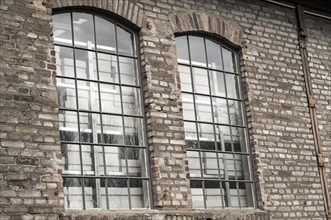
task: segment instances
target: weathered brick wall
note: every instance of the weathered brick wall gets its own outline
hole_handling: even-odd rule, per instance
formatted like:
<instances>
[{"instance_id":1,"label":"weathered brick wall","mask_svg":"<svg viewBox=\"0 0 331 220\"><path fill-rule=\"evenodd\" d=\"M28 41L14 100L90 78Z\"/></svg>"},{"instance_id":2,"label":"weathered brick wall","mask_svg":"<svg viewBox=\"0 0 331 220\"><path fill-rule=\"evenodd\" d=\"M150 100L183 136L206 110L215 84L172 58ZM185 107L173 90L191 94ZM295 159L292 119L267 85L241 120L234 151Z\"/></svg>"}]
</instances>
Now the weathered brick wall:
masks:
<instances>
[{"instance_id":1,"label":"weathered brick wall","mask_svg":"<svg viewBox=\"0 0 331 220\"><path fill-rule=\"evenodd\" d=\"M294 10L288 9L261 1L227 0L222 1L202 0L165 1L152 0L126 1L116 0L51 0L49 6L48 1L34 0L3 0L0 5L1 19L0 30L1 54L0 66L1 134L0 161L1 177L0 217L19 215L21 213L39 213L46 218L44 213L54 213L51 218L63 210L61 186L58 174L56 156L60 149L56 110L57 98L52 76L52 59L50 52L53 47L50 36L51 30L50 20L51 8L82 5L102 9L121 16L140 28L140 48L147 122L147 132L151 158L153 201L155 208L162 210L183 210L175 214L152 211L138 214L118 215L109 213L97 215L89 212L79 213L64 212L62 219L87 219L91 217L107 219L138 219L218 219L227 217L232 220L236 216L240 219L268 219L266 212L252 211L248 218L246 211L235 211L228 215L226 211L216 214L209 211L198 213L190 212L191 202L185 149L180 96L180 80L178 76L174 32L186 30L190 25L184 24L178 30L170 20L175 16L187 13L200 14L202 18L214 17L243 31L243 38L236 38L238 32L228 35L215 31L211 32L242 48L241 63L251 149L255 158L254 163L258 203L258 207L271 213L272 219L325 219L325 214L312 134L297 34L297 23ZM317 110L325 155L330 160L330 77L330 21L309 17L309 51L314 92L318 100ZM196 25L193 20L187 21L184 17L183 23L190 22L195 31L207 31L206 25L200 19Z\"/></svg>"},{"instance_id":2,"label":"weathered brick wall","mask_svg":"<svg viewBox=\"0 0 331 220\"><path fill-rule=\"evenodd\" d=\"M1 53L0 62L0 171L0 219L7 219L10 215L12 219L20 219L20 214L28 219L30 215L55 217L63 211L61 175L57 173L57 167L58 161L57 156L60 151L59 142L57 102L56 90L52 75L54 67L53 62L54 57L51 53L53 47L50 22L51 18L51 11L47 2L39 0L30 1L24 0L20 1L6 0L0 2L0 49Z\"/></svg>"},{"instance_id":3,"label":"weathered brick wall","mask_svg":"<svg viewBox=\"0 0 331 220\"><path fill-rule=\"evenodd\" d=\"M311 16L306 16L307 22L307 28L308 42L307 47L308 51L313 92L316 99L316 109L318 120L322 147L326 161L326 171L328 174L327 178L329 181L329 192L331 196L331 36L331 21L321 18L318 19Z\"/></svg>"}]
</instances>

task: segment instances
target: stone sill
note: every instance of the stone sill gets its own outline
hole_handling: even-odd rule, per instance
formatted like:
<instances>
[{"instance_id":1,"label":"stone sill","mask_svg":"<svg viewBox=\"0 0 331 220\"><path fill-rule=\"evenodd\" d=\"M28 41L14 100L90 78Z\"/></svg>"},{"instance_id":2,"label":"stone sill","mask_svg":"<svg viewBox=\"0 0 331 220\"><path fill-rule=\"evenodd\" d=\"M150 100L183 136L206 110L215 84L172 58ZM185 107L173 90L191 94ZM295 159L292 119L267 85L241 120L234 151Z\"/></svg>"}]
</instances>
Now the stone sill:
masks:
<instances>
[{"instance_id":1,"label":"stone sill","mask_svg":"<svg viewBox=\"0 0 331 220\"><path fill-rule=\"evenodd\" d=\"M67 210L61 214L60 220L96 220L100 219L105 220L135 220L192 220L214 220L218 219L231 220L270 220L270 213L257 209L246 208L248 209L236 209L214 210L165 210L165 211L145 209L121 210L115 210L113 211L96 209L86 210Z\"/></svg>"}]
</instances>

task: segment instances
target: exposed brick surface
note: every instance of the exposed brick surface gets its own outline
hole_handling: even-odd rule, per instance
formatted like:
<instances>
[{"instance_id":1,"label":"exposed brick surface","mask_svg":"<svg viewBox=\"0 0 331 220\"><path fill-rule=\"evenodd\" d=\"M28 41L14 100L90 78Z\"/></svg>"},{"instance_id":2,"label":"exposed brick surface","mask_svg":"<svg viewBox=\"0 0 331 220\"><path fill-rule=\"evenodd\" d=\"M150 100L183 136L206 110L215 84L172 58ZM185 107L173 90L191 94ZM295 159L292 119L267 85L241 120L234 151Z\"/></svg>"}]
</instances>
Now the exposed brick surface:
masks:
<instances>
[{"instance_id":1,"label":"exposed brick surface","mask_svg":"<svg viewBox=\"0 0 331 220\"><path fill-rule=\"evenodd\" d=\"M298 41L297 21L294 10L257 0L246 1L242 0L159 0L2 0L0 4L0 79L0 185L1 189L0 204L0 219L163 219L167 220L202 219L269 219L269 212L272 219L326 219L312 133ZM99 212L71 212L63 210L63 199L61 173L56 91L54 77L56 73L53 46L51 35L51 10L72 6L85 6L111 12L109 16L116 15L139 27L141 65L143 77L147 124L147 132L151 161L153 198L154 208L162 211L129 211L121 213ZM200 211L192 211L184 137L182 106L180 95L180 80L177 69L175 34L194 31L207 34L241 49L241 70L249 133L250 147L252 151L258 208L264 210ZM330 106L331 86L331 21L307 15L308 52L313 91L317 101L316 109L330 188L331 172L330 160L331 154L331 110Z\"/></svg>"}]
</instances>

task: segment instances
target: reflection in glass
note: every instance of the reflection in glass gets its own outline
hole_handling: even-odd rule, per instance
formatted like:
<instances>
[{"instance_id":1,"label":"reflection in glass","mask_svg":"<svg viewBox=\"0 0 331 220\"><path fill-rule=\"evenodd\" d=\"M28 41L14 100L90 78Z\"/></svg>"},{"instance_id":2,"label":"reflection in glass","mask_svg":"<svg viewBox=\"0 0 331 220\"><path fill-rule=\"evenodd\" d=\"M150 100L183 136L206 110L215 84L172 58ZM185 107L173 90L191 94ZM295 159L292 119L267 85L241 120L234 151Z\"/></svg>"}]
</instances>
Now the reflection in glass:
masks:
<instances>
[{"instance_id":1,"label":"reflection in glass","mask_svg":"<svg viewBox=\"0 0 331 220\"><path fill-rule=\"evenodd\" d=\"M183 93L182 95L183 113L184 120L195 120L194 106L193 99L193 95L189 94L187 94Z\"/></svg>"},{"instance_id":2,"label":"reflection in glass","mask_svg":"<svg viewBox=\"0 0 331 220\"><path fill-rule=\"evenodd\" d=\"M215 123L224 124L229 124L228 110L227 105L227 101L226 99L218 98L212 98L213 105L214 117L214 121Z\"/></svg>"},{"instance_id":3,"label":"reflection in glass","mask_svg":"<svg viewBox=\"0 0 331 220\"><path fill-rule=\"evenodd\" d=\"M60 136L62 141L63 141L79 142L78 133L77 112L65 111L59 110L59 122Z\"/></svg>"},{"instance_id":4,"label":"reflection in glass","mask_svg":"<svg viewBox=\"0 0 331 220\"><path fill-rule=\"evenodd\" d=\"M70 175L76 174L80 175L81 173L81 169L80 150L79 145L71 144L61 144L61 150L63 169L63 175Z\"/></svg>"},{"instance_id":5,"label":"reflection in glass","mask_svg":"<svg viewBox=\"0 0 331 220\"><path fill-rule=\"evenodd\" d=\"M75 50L76 66L76 70L77 78L96 80L97 80L97 72L96 61L95 52L87 51L77 49Z\"/></svg>"},{"instance_id":6,"label":"reflection in glass","mask_svg":"<svg viewBox=\"0 0 331 220\"><path fill-rule=\"evenodd\" d=\"M71 48L56 46L55 45L56 57L56 70L57 76L63 76L70 77L74 77L75 72L74 71L74 64L73 59L74 61L73 54L73 49Z\"/></svg>"},{"instance_id":7,"label":"reflection in glass","mask_svg":"<svg viewBox=\"0 0 331 220\"><path fill-rule=\"evenodd\" d=\"M227 90L227 94L228 98L234 98L239 99L240 97L239 84L239 80L237 75L229 74L224 74L226 75L225 79L226 79Z\"/></svg>"},{"instance_id":8,"label":"reflection in glass","mask_svg":"<svg viewBox=\"0 0 331 220\"><path fill-rule=\"evenodd\" d=\"M83 173L86 175L95 175L99 176L102 173L104 173L103 156L103 150L101 146L93 145L81 145L82 158L83 164L82 169L83 167Z\"/></svg>"},{"instance_id":9,"label":"reflection in glass","mask_svg":"<svg viewBox=\"0 0 331 220\"><path fill-rule=\"evenodd\" d=\"M194 36L189 36L190 54L191 60L191 64L195 66L206 66L206 62L204 42L203 38Z\"/></svg>"},{"instance_id":10,"label":"reflection in glass","mask_svg":"<svg viewBox=\"0 0 331 220\"><path fill-rule=\"evenodd\" d=\"M80 134L81 142L97 143L100 141L97 135L101 133L100 118L100 114L90 113L81 112L79 113L80 127Z\"/></svg>"},{"instance_id":11,"label":"reflection in glass","mask_svg":"<svg viewBox=\"0 0 331 220\"><path fill-rule=\"evenodd\" d=\"M223 203L221 195L220 182L218 181L209 180L205 180L204 182L205 186L205 192L206 204L207 208L222 208L222 203Z\"/></svg>"},{"instance_id":12,"label":"reflection in glass","mask_svg":"<svg viewBox=\"0 0 331 220\"><path fill-rule=\"evenodd\" d=\"M83 193L82 183L82 179L78 178L64 178L66 177L63 178L63 182L64 200L65 208L68 209L83 209L83 197L82 193Z\"/></svg>"},{"instance_id":13,"label":"reflection in glass","mask_svg":"<svg viewBox=\"0 0 331 220\"><path fill-rule=\"evenodd\" d=\"M231 138L230 128L227 126L215 125L215 129L217 145L219 151L232 151Z\"/></svg>"},{"instance_id":14,"label":"reflection in glass","mask_svg":"<svg viewBox=\"0 0 331 220\"><path fill-rule=\"evenodd\" d=\"M212 124L208 124L198 123L198 131L200 147L202 149L211 150L215 150L215 141L213 125Z\"/></svg>"},{"instance_id":15,"label":"reflection in glass","mask_svg":"<svg viewBox=\"0 0 331 220\"><path fill-rule=\"evenodd\" d=\"M137 75L137 68L136 59L129 58L123 57L119 57L119 63L121 82L123 84L135 85L139 85L139 81Z\"/></svg>"},{"instance_id":16,"label":"reflection in glass","mask_svg":"<svg viewBox=\"0 0 331 220\"><path fill-rule=\"evenodd\" d=\"M199 152L193 151L187 151L187 159L190 166L189 173L191 178L196 177L201 177L201 165L200 161Z\"/></svg>"},{"instance_id":17,"label":"reflection in glass","mask_svg":"<svg viewBox=\"0 0 331 220\"><path fill-rule=\"evenodd\" d=\"M59 108L76 109L76 99L75 82L74 80L63 78L59 78L57 81L57 89L59 104Z\"/></svg>"},{"instance_id":18,"label":"reflection in glass","mask_svg":"<svg viewBox=\"0 0 331 220\"><path fill-rule=\"evenodd\" d=\"M74 12L73 15L73 19L74 39L75 47L78 47L90 49L95 49L94 32L93 22L93 18L92 15L84 13L78 13Z\"/></svg>"},{"instance_id":19,"label":"reflection in glass","mask_svg":"<svg viewBox=\"0 0 331 220\"><path fill-rule=\"evenodd\" d=\"M68 45L72 46L72 37L71 22L71 18L70 13L63 13L61 14L53 15L53 33L54 43L56 43L64 45Z\"/></svg>"},{"instance_id":20,"label":"reflection in glass","mask_svg":"<svg viewBox=\"0 0 331 220\"><path fill-rule=\"evenodd\" d=\"M142 115L141 110L140 91L139 89L131 87L128 87L122 86L122 96L123 108L124 114L134 115L136 116L140 116Z\"/></svg>"},{"instance_id":21,"label":"reflection in glass","mask_svg":"<svg viewBox=\"0 0 331 220\"><path fill-rule=\"evenodd\" d=\"M208 67L212 69L216 69L220 70L224 69L222 68L221 53L221 49L219 45L219 44L216 43L209 40L206 40L207 53L208 63Z\"/></svg>"},{"instance_id":22,"label":"reflection in glass","mask_svg":"<svg viewBox=\"0 0 331 220\"><path fill-rule=\"evenodd\" d=\"M117 58L116 56L100 53L98 53L98 63L99 77L100 81L115 83L117 83L119 82L118 73L117 62Z\"/></svg>"},{"instance_id":23,"label":"reflection in glass","mask_svg":"<svg viewBox=\"0 0 331 220\"><path fill-rule=\"evenodd\" d=\"M204 201L205 201L203 189L203 182L200 180L191 180L190 183L191 188L192 204L193 208L205 208Z\"/></svg>"},{"instance_id":24,"label":"reflection in glass","mask_svg":"<svg viewBox=\"0 0 331 220\"><path fill-rule=\"evenodd\" d=\"M123 131L122 118L121 116L107 115L102 115L103 129L104 143L113 144L124 144L123 135Z\"/></svg>"},{"instance_id":25,"label":"reflection in glass","mask_svg":"<svg viewBox=\"0 0 331 220\"><path fill-rule=\"evenodd\" d=\"M118 53L121 55L129 55L133 56L136 54L133 54L133 44L134 40L132 34L117 26L116 28L117 32L118 49Z\"/></svg>"},{"instance_id":26,"label":"reflection in glass","mask_svg":"<svg viewBox=\"0 0 331 220\"><path fill-rule=\"evenodd\" d=\"M82 110L96 111L100 111L99 100L99 91L97 83L90 82L86 81L77 80L77 85L78 101L79 109Z\"/></svg>"},{"instance_id":27,"label":"reflection in glass","mask_svg":"<svg viewBox=\"0 0 331 220\"><path fill-rule=\"evenodd\" d=\"M101 99L102 111L106 113L122 113L121 110L121 104L120 91L120 87L115 85L106 84L100 83L100 93Z\"/></svg>"},{"instance_id":28,"label":"reflection in glass","mask_svg":"<svg viewBox=\"0 0 331 220\"><path fill-rule=\"evenodd\" d=\"M188 49L187 38L186 36L182 36L180 37L176 37L176 41L177 57L178 63L189 64L189 58ZM183 80L182 81L183 83Z\"/></svg>"},{"instance_id":29,"label":"reflection in glass","mask_svg":"<svg viewBox=\"0 0 331 220\"><path fill-rule=\"evenodd\" d=\"M192 72L194 83L194 92L197 93L205 94L209 94L209 88L208 77L207 70L199 68L192 68Z\"/></svg>"},{"instance_id":30,"label":"reflection in glass","mask_svg":"<svg viewBox=\"0 0 331 220\"><path fill-rule=\"evenodd\" d=\"M226 96L225 91L224 74L225 73L214 71L209 71L210 77L210 87L212 95L224 97ZM229 86L231 86L230 84Z\"/></svg>"},{"instance_id":31,"label":"reflection in glass","mask_svg":"<svg viewBox=\"0 0 331 220\"><path fill-rule=\"evenodd\" d=\"M196 124L194 123L188 122L184 122L185 135L185 139L186 147L188 148L197 149L198 147L197 141L197 137Z\"/></svg>"},{"instance_id":32,"label":"reflection in glass","mask_svg":"<svg viewBox=\"0 0 331 220\"><path fill-rule=\"evenodd\" d=\"M96 31L97 45L97 49L100 50L110 52L116 52L116 45L115 30L115 25L106 20L99 17L95 16L95 25Z\"/></svg>"},{"instance_id":33,"label":"reflection in glass","mask_svg":"<svg viewBox=\"0 0 331 220\"><path fill-rule=\"evenodd\" d=\"M234 53L224 48L222 48L223 59L224 63L224 70L228 72L236 72L235 60L235 56Z\"/></svg>"},{"instance_id":34,"label":"reflection in glass","mask_svg":"<svg viewBox=\"0 0 331 220\"><path fill-rule=\"evenodd\" d=\"M182 66L184 65L179 65L178 68L179 68L181 84L181 90L184 91L188 92L192 92L192 85L191 78L190 67Z\"/></svg>"},{"instance_id":35,"label":"reflection in glass","mask_svg":"<svg viewBox=\"0 0 331 220\"><path fill-rule=\"evenodd\" d=\"M134 179L130 179L130 188L131 204L131 208L149 208L149 202L147 198L148 198L149 188L149 182L146 180Z\"/></svg>"},{"instance_id":36,"label":"reflection in glass","mask_svg":"<svg viewBox=\"0 0 331 220\"><path fill-rule=\"evenodd\" d=\"M241 104L243 104L239 101L228 100L228 104L229 110L230 120L232 125L243 125L242 114L241 116L242 111Z\"/></svg>"},{"instance_id":37,"label":"reflection in glass","mask_svg":"<svg viewBox=\"0 0 331 220\"><path fill-rule=\"evenodd\" d=\"M216 179L219 175L219 171L218 164L217 155L216 153L206 152L201 152L203 171L203 173L204 177L208 178L209 177L216 177Z\"/></svg>"},{"instance_id":38,"label":"reflection in glass","mask_svg":"<svg viewBox=\"0 0 331 220\"><path fill-rule=\"evenodd\" d=\"M234 147L234 151L237 152L247 152L247 150L245 138L246 134L245 133L245 129L243 128L236 127L232 127L232 138Z\"/></svg>"},{"instance_id":39,"label":"reflection in glass","mask_svg":"<svg viewBox=\"0 0 331 220\"><path fill-rule=\"evenodd\" d=\"M212 113L211 108L210 97L208 96L203 96L197 95L195 96L196 112L197 116L196 116L198 121L211 122L212 122Z\"/></svg>"},{"instance_id":40,"label":"reflection in glass","mask_svg":"<svg viewBox=\"0 0 331 220\"><path fill-rule=\"evenodd\" d=\"M107 183L108 185L109 206L110 209L125 209L129 208L129 200L128 195L129 197L128 186L128 180L126 179L108 179Z\"/></svg>"},{"instance_id":41,"label":"reflection in glass","mask_svg":"<svg viewBox=\"0 0 331 220\"><path fill-rule=\"evenodd\" d=\"M144 140L142 128L143 128L143 122L141 118L129 117L124 117L125 131L125 144L128 145L138 145L143 146Z\"/></svg>"}]
</instances>

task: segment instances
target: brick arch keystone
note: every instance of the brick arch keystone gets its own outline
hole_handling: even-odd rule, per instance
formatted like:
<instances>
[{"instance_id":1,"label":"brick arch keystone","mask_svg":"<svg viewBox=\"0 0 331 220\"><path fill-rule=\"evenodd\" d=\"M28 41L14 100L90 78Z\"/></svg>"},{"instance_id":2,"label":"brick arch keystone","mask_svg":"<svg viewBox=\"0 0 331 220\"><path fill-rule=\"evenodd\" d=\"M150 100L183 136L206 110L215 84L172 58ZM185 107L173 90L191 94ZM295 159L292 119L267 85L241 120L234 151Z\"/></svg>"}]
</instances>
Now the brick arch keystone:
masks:
<instances>
[{"instance_id":1,"label":"brick arch keystone","mask_svg":"<svg viewBox=\"0 0 331 220\"><path fill-rule=\"evenodd\" d=\"M145 16L143 8L139 5L134 2L136 1L128 0L50 0L52 10L53 9L69 7L78 7L80 6L91 7L104 10L109 11L125 19L133 24L139 28L141 28Z\"/></svg>"},{"instance_id":2,"label":"brick arch keystone","mask_svg":"<svg viewBox=\"0 0 331 220\"><path fill-rule=\"evenodd\" d=\"M180 33L194 31L211 33L221 37L228 41L236 46L241 46L242 42L243 31L241 27L239 26L224 20L223 18L212 14L191 11L187 12L172 14L169 15L171 25L174 33Z\"/></svg>"}]
</instances>

